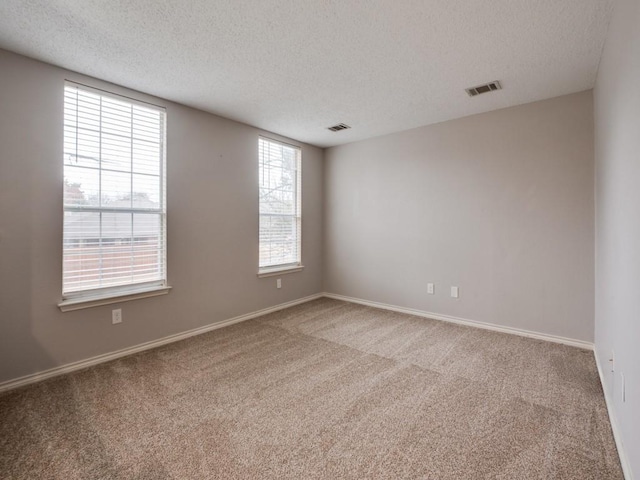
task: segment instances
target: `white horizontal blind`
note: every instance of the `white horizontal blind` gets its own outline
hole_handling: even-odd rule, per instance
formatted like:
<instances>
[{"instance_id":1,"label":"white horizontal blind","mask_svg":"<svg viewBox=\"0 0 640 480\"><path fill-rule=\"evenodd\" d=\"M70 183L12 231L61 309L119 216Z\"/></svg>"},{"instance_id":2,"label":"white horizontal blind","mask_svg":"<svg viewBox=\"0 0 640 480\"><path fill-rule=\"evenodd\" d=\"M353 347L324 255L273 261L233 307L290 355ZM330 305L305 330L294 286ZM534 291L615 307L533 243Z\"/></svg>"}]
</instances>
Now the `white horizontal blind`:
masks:
<instances>
[{"instance_id":1,"label":"white horizontal blind","mask_svg":"<svg viewBox=\"0 0 640 480\"><path fill-rule=\"evenodd\" d=\"M144 284L164 284L166 279L166 215L165 192L165 111L160 108L72 83L66 82L64 94L64 224L63 247L63 296L86 291Z\"/></svg>"},{"instance_id":2,"label":"white horizontal blind","mask_svg":"<svg viewBox=\"0 0 640 480\"><path fill-rule=\"evenodd\" d=\"M301 150L296 147L260 137L259 142L259 209L260 215L259 238L259 269L301 264Z\"/></svg>"}]
</instances>

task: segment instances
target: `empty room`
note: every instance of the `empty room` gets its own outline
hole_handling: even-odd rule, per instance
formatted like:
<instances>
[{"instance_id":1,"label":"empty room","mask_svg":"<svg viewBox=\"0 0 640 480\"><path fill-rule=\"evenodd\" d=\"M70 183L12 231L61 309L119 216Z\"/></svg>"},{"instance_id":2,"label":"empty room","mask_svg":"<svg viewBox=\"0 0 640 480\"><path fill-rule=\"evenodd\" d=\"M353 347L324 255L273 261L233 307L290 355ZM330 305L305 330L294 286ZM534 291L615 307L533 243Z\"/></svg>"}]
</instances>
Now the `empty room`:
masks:
<instances>
[{"instance_id":1,"label":"empty room","mask_svg":"<svg viewBox=\"0 0 640 480\"><path fill-rule=\"evenodd\" d=\"M3 0L0 4L0 479L404 479L459 480L505 479L634 480L640 471L640 0L225 0Z\"/></svg>"}]
</instances>

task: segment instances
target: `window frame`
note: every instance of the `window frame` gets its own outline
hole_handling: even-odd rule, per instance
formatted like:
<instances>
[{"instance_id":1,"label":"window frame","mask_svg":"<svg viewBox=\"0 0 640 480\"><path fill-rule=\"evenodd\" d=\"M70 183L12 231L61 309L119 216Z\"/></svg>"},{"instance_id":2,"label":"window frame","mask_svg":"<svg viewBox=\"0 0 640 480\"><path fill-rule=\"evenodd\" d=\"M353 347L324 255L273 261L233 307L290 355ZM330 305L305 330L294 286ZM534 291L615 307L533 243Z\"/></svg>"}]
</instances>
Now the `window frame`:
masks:
<instances>
[{"instance_id":1,"label":"window frame","mask_svg":"<svg viewBox=\"0 0 640 480\"><path fill-rule=\"evenodd\" d=\"M258 269L257 276L260 278L292 273L303 271L304 267L302 260L303 258L303 250L302 233L303 227L302 196L302 146L293 144L263 135L259 135L258 140L258 169L261 169L261 162L260 143L261 141L279 145L297 150L296 160L295 185L296 207L296 213L290 216L295 217L297 228L296 248L297 254L297 259L293 262L264 266L260 266L260 224L262 216L260 197L258 203ZM258 191L262 188L258 184ZM257 175L260 176L260 170Z\"/></svg>"},{"instance_id":2,"label":"window frame","mask_svg":"<svg viewBox=\"0 0 640 480\"><path fill-rule=\"evenodd\" d=\"M171 288L168 284L167 269L167 192L166 188L167 114L165 107L140 100L116 93L69 80L65 80L63 90L65 97L68 87L75 88L96 95L132 105L137 105L146 109L153 110L160 114L160 137L159 146L161 151L159 161L158 179L159 185L159 208L155 209L134 207L132 204L130 208L97 206L81 207L62 204L63 216L63 233L65 229L64 212L86 212L103 213L152 214L158 215L160 226L160 233L159 240L161 245L157 250L158 254L162 256L160 263L161 270L160 279L116 285L97 287L92 287L69 291L65 291L64 265L62 269L61 283L62 300L57 306L63 311L67 311L167 294ZM64 263L65 240L63 235L61 246L62 259ZM103 130L100 126L100 136L99 145L101 150ZM97 170L101 176L103 168L101 163ZM66 113L66 99L62 108ZM66 129L63 118L63 131ZM130 241L134 241L133 232ZM66 164L63 159L63 169Z\"/></svg>"}]
</instances>

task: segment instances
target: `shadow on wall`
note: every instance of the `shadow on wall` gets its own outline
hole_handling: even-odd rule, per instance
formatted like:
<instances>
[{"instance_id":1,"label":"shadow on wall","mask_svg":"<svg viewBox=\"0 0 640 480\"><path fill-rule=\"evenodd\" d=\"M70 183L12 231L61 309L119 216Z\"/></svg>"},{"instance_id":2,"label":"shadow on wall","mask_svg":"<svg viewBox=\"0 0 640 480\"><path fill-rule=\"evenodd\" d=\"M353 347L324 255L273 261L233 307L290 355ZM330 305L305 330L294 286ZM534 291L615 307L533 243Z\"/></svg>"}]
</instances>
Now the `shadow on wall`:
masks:
<instances>
[{"instance_id":1,"label":"shadow on wall","mask_svg":"<svg viewBox=\"0 0 640 480\"><path fill-rule=\"evenodd\" d=\"M40 343L33 331L34 306L33 301L36 296L33 291L32 278L33 271L38 275L37 268L33 269L28 244L20 247L20 251L12 251L8 248L2 248L3 254L12 255L12 262L24 266L21 272L13 272L5 266L8 258L0 259L0 325L0 384L32 373L50 369L56 362ZM52 311L51 320L55 318L57 306L53 303L50 307ZM3 240L0 237L0 248Z\"/></svg>"}]
</instances>

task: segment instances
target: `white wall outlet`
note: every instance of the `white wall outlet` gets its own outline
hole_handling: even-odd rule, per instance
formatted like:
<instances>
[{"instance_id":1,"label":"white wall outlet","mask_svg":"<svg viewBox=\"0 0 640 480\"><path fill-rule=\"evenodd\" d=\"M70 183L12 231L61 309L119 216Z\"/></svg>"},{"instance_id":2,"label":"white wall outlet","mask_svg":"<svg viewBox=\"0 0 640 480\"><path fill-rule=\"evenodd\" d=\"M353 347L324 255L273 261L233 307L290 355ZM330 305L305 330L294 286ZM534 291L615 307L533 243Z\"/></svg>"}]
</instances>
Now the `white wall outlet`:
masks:
<instances>
[{"instance_id":1,"label":"white wall outlet","mask_svg":"<svg viewBox=\"0 0 640 480\"><path fill-rule=\"evenodd\" d=\"M434 283L428 283L427 286L427 293L432 295L436 292L435 291Z\"/></svg>"},{"instance_id":2,"label":"white wall outlet","mask_svg":"<svg viewBox=\"0 0 640 480\"><path fill-rule=\"evenodd\" d=\"M122 310L120 309L115 309L113 310L112 311L112 324L117 324L122 323Z\"/></svg>"},{"instance_id":3,"label":"white wall outlet","mask_svg":"<svg viewBox=\"0 0 640 480\"><path fill-rule=\"evenodd\" d=\"M280 278L279 277L276 281L276 285L279 290L282 286L282 283Z\"/></svg>"},{"instance_id":4,"label":"white wall outlet","mask_svg":"<svg viewBox=\"0 0 640 480\"><path fill-rule=\"evenodd\" d=\"M627 402L626 401L626 396L625 379L624 375L621 371L620 375L621 377L621 398L623 403Z\"/></svg>"},{"instance_id":5,"label":"white wall outlet","mask_svg":"<svg viewBox=\"0 0 640 480\"><path fill-rule=\"evenodd\" d=\"M455 286L452 286L451 289L451 297L454 298L459 298L459 287Z\"/></svg>"},{"instance_id":6,"label":"white wall outlet","mask_svg":"<svg viewBox=\"0 0 640 480\"><path fill-rule=\"evenodd\" d=\"M609 361L610 367L610 371L613 372L615 371L615 355L613 351L612 350L611 355Z\"/></svg>"}]
</instances>

